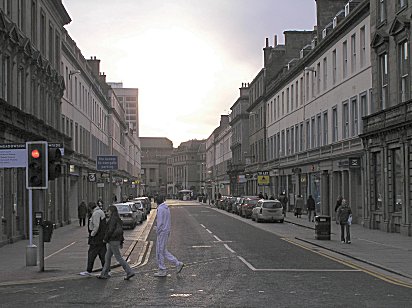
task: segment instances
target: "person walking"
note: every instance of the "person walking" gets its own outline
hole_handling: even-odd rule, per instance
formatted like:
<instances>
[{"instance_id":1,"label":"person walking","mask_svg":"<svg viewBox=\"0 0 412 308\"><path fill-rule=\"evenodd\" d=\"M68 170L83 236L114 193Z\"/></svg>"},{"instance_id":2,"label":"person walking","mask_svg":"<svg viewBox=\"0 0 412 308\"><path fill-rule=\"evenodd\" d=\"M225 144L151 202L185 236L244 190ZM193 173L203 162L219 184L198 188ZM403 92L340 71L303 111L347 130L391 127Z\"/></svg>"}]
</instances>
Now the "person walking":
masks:
<instances>
[{"instance_id":1,"label":"person walking","mask_svg":"<svg viewBox=\"0 0 412 308\"><path fill-rule=\"evenodd\" d=\"M171 219L170 210L168 206L164 201L163 196L158 196L157 201L158 206L157 209L157 224L156 231L157 235L156 248L156 256L159 270L153 275L156 277L167 277L167 270L164 261L165 258L170 262L175 264L176 268L176 273L179 274L184 267L184 263L180 261L167 250L167 244L170 233L171 227Z\"/></svg>"},{"instance_id":2,"label":"person walking","mask_svg":"<svg viewBox=\"0 0 412 308\"><path fill-rule=\"evenodd\" d=\"M84 200L82 200L78 207L78 214L80 228L82 226L85 226L85 223L88 210L86 204Z\"/></svg>"},{"instance_id":3,"label":"person walking","mask_svg":"<svg viewBox=\"0 0 412 308\"><path fill-rule=\"evenodd\" d=\"M287 208L288 201L289 201L287 197L285 190L281 195L280 198L279 198L283 206L283 213L286 218L286 213L288 209Z\"/></svg>"},{"instance_id":4,"label":"person walking","mask_svg":"<svg viewBox=\"0 0 412 308\"><path fill-rule=\"evenodd\" d=\"M351 244L350 233L351 216L352 212L351 209L346 199L342 199L341 205L337 210L337 215L341 228L341 242L344 243ZM345 233L346 235L346 240L345 237Z\"/></svg>"},{"instance_id":5,"label":"person walking","mask_svg":"<svg viewBox=\"0 0 412 308\"><path fill-rule=\"evenodd\" d=\"M337 211L339 207L340 207L342 203L342 199L343 199L341 195L340 194L337 198L337 199L335 207L335 218L336 224L339 224L338 216L337 215Z\"/></svg>"},{"instance_id":6,"label":"person walking","mask_svg":"<svg viewBox=\"0 0 412 308\"><path fill-rule=\"evenodd\" d=\"M120 250L123 246L124 239L123 232L123 224L118 212L117 207L111 204L108 209L109 221L108 219L105 235L103 241L106 245L107 250L105 256L105 262L101 274L96 278L102 279L106 279L110 278L109 274L112 256L114 255L117 261L123 268L126 274L125 280L128 280L134 276L135 276L135 272L130 268L129 264L125 261L121 255Z\"/></svg>"},{"instance_id":7,"label":"person walking","mask_svg":"<svg viewBox=\"0 0 412 308\"><path fill-rule=\"evenodd\" d=\"M89 246L87 264L87 270L79 274L85 276L91 276L92 274L95 259L98 255L101 262L102 268L105 262L106 246L103 240L105 234L106 226L106 219L105 214L102 209L99 208L95 202L89 202L89 209L91 209L91 216L89 220L88 226L89 232L89 238L88 242Z\"/></svg>"},{"instance_id":8,"label":"person walking","mask_svg":"<svg viewBox=\"0 0 412 308\"><path fill-rule=\"evenodd\" d=\"M316 206L315 201L312 196L313 195L309 195L308 199L307 200L308 219L311 223L312 222L314 221Z\"/></svg>"},{"instance_id":9,"label":"person walking","mask_svg":"<svg viewBox=\"0 0 412 308\"><path fill-rule=\"evenodd\" d=\"M302 211L304 204L303 196L299 194L300 195L297 195L295 207L295 216L301 219Z\"/></svg>"}]
</instances>

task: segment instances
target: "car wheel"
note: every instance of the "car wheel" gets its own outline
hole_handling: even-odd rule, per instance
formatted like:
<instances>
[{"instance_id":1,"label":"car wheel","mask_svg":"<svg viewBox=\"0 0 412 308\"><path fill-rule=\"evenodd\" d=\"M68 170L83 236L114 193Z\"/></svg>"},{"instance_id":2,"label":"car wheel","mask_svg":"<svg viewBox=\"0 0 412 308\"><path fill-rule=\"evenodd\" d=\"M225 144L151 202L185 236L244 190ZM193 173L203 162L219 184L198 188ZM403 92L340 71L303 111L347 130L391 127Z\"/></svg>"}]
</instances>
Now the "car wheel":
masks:
<instances>
[{"instance_id":1,"label":"car wheel","mask_svg":"<svg viewBox=\"0 0 412 308\"><path fill-rule=\"evenodd\" d=\"M258 217L257 216L256 220L259 224L261 221L262 220Z\"/></svg>"},{"instance_id":2,"label":"car wheel","mask_svg":"<svg viewBox=\"0 0 412 308\"><path fill-rule=\"evenodd\" d=\"M252 214L251 219L253 221L255 221L255 219Z\"/></svg>"},{"instance_id":3,"label":"car wheel","mask_svg":"<svg viewBox=\"0 0 412 308\"><path fill-rule=\"evenodd\" d=\"M281 218L280 223L284 223L284 219L282 219Z\"/></svg>"}]
</instances>

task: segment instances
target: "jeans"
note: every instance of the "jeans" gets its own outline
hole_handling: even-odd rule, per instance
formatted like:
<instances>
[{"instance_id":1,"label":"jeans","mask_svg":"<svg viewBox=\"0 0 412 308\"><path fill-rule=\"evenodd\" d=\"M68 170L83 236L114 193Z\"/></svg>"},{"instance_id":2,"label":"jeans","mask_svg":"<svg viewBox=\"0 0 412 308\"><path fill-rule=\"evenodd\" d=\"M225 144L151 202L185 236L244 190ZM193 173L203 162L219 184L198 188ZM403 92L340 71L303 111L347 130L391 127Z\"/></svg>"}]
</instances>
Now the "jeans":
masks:
<instances>
[{"instance_id":1,"label":"jeans","mask_svg":"<svg viewBox=\"0 0 412 308\"><path fill-rule=\"evenodd\" d=\"M164 259L166 258L169 262L174 263L177 267L180 263L176 257L171 254L167 249L167 243L169 235L169 232L163 232L158 234L157 233L156 252L157 261L159 269L160 270L165 271L166 267L164 263Z\"/></svg>"},{"instance_id":2,"label":"jeans","mask_svg":"<svg viewBox=\"0 0 412 308\"><path fill-rule=\"evenodd\" d=\"M89 246L88 255L87 268L87 272L91 273L93 269L95 259L98 255L101 262L102 267L103 267L105 263L106 246L103 242L102 244L90 244Z\"/></svg>"},{"instance_id":3,"label":"jeans","mask_svg":"<svg viewBox=\"0 0 412 308\"><path fill-rule=\"evenodd\" d=\"M110 270L112 256L114 255L117 261L123 268L127 275L129 275L133 272L129 265L123 258L121 255L120 250L120 241L111 241L106 244L107 251L105 257L105 263L101 273L101 276L107 277Z\"/></svg>"},{"instance_id":4,"label":"jeans","mask_svg":"<svg viewBox=\"0 0 412 308\"><path fill-rule=\"evenodd\" d=\"M308 210L308 219L309 221L313 221L315 216L315 210Z\"/></svg>"},{"instance_id":5,"label":"jeans","mask_svg":"<svg viewBox=\"0 0 412 308\"><path fill-rule=\"evenodd\" d=\"M345 227L346 229L346 243L351 241L350 238L350 225L348 224L341 224L341 241L345 242Z\"/></svg>"}]
</instances>

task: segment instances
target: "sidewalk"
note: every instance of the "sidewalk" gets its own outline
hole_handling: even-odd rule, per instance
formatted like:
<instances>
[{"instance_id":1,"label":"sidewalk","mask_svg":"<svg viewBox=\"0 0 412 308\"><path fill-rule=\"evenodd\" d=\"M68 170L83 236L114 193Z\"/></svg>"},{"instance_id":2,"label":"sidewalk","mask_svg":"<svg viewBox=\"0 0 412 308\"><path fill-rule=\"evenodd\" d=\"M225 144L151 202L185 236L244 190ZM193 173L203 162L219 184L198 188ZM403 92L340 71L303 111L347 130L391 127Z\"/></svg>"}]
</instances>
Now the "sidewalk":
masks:
<instances>
[{"instance_id":1,"label":"sidewalk","mask_svg":"<svg viewBox=\"0 0 412 308\"><path fill-rule=\"evenodd\" d=\"M23 240L0 247L0 282L0 286L15 284L30 283L70 278L75 279L87 279L87 277L80 276L79 273L86 270L88 246L88 236L87 227L79 227L77 219L70 224L53 230L51 242L44 243L44 272L40 272L39 266L26 266L26 248L29 244L29 240ZM152 210L146 221L136 227L132 230L125 230L124 236L125 241L121 252L125 259L129 257L129 263L137 262L136 259L144 247L141 238L148 230L152 226L156 211ZM99 258L97 257L94 264L94 272L98 273L101 269L101 264ZM33 244L38 246L38 236L33 236ZM112 268L119 266L113 257L112 262ZM39 257L36 262L39 263Z\"/></svg>"},{"instance_id":2,"label":"sidewalk","mask_svg":"<svg viewBox=\"0 0 412 308\"><path fill-rule=\"evenodd\" d=\"M411 262L412 246L412 238L395 233L389 233L377 230L368 229L358 224L351 224L351 244L345 244L340 242L340 226L335 221L331 221L331 240L319 240L315 239L315 227L313 222L309 222L306 214L300 218L296 218L292 212L288 212L285 222L293 224L301 227L299 232L295 235L296 239L304 241L362 262L406 278L412 280L412 266Z\"/></svg>"}]
</instances>

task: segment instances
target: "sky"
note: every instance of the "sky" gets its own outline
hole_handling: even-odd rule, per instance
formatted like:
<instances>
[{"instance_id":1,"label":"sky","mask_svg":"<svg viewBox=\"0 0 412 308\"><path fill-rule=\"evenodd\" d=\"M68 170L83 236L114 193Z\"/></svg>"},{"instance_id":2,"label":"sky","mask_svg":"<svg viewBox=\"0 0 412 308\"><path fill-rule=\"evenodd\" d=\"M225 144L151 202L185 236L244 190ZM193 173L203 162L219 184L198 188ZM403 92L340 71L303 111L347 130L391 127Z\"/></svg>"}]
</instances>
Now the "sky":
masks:
<instances>
[{"instance_id":1,"label":"sky","mask_svg":"<svg viewBox=\"0 0 412 308\"><path fill-rule=\"evenodd\" d=\"M275 34L278 38L278 44L284 44L284 30L312 30L316 23L316 0L116 0L63 0L64 5L72 20L66 28L86 59L95 56L100 60L100 70L105 73L109 82L123 82L124 88L139 88L139 133L141 137L168 137L175 147L188 140L208 138L219 125L221 115L230 114L230 108L239 97L239 89L243 83L251 82L263 66L263 50L266 38L269 38L269 45L273 46Z\"/></svg>"}]
</instances>

